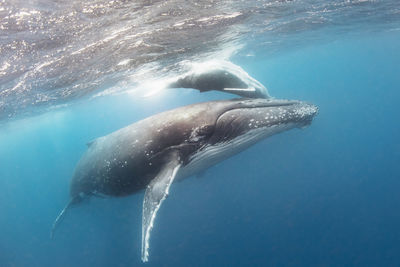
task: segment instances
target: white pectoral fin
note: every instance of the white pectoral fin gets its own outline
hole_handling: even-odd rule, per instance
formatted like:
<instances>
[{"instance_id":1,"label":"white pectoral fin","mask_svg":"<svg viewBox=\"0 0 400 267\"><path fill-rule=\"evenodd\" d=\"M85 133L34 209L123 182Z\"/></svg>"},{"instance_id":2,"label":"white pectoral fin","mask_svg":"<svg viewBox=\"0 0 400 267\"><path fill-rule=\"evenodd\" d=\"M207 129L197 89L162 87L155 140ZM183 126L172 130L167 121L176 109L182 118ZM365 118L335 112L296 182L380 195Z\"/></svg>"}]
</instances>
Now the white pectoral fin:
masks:
<instances>
[{"instance_id":1,"label":"white pectoral fin","mask_svg":"<svg viewBox=\"0 0 400 267\"><path fill-rule=\"evenodd\" d=\"M257 90L253 87L248 87L250 88L224 88L224 91L230 92L234 92L232 93L240 91L245 92L254 92Z\"/></svg>"},{"instance_id":2,"label":"white pectoral fin","mask_svg":"<svg viewBox=\"0 0 400 267\"><path fill-rule=\"evenodd\" d=\"M168 195L170 187L181 165L177 157L171 157L174 158L163 167L158 174L150 183L147 187L145 194L143 203L142 226L142 243L141 258L143 262L147 262L149 254L149 243L150 235L154 222L157 213L162 203Z\"/></svg>"}]
</instances>

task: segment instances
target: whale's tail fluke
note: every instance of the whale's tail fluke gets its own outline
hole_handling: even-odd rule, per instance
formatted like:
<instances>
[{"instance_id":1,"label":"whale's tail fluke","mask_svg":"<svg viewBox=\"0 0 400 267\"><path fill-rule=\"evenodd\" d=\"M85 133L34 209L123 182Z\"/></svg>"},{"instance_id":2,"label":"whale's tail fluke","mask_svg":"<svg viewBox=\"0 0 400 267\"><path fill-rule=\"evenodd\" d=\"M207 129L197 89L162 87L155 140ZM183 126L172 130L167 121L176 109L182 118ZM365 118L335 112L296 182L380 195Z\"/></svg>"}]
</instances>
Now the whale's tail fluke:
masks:
<instances>
[{"instance_id":1,"label":"whale's tail fluke","mask_svg":"<svg viewBox=\"0 0 400 267\"><path fill-rule=\"evenodd\" d=\"M66 211L73 205L79 202L80 202L81 198L80 196L75 196L77 197L72 198L60 213L55 220L52 227L50 235L50 238L53 239L54 235L54 233L56 229L61 222L62 220L65 216Z\"/></svg>"}]
</instances>

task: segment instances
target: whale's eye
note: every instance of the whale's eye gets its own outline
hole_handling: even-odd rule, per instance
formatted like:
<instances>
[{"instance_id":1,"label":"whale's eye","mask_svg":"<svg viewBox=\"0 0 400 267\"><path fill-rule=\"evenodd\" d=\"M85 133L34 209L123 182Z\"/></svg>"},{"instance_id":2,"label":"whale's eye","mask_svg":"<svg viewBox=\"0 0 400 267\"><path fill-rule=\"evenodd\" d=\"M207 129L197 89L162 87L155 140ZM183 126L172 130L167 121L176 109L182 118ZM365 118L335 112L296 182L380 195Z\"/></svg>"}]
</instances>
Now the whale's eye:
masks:
<instances>
[{"instance_id":1,"label":"whale's eye","mask_svg":"<svg viewBox=\"0 0 400 267\"><path fill-rule=\"evenodd\" d=\"M189 138L189 142L198 142L203 140L211 136L213 132L214 126L208 125L204 125L198 127L193 130Z\"/></svg>"},{"instance_id":2,"label":"whale's eye","mask_svg":"<svg viewBox=\"0 0 400 267\"><path fill-rule=\"evenodd\" d=\"M205 137L210 136L213 132L214 126L210 125L204 125L200 127L199 127L197 131L198 135L205 136Z\"/></svg>"}]
</instances>

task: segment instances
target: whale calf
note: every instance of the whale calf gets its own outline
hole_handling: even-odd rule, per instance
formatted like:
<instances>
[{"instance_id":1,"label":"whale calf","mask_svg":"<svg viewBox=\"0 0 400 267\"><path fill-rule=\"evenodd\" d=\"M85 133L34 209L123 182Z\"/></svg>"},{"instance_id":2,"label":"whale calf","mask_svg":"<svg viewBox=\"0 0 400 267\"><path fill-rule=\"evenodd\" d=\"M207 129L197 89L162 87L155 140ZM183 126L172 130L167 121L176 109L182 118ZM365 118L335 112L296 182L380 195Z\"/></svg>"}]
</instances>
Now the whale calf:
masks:
<instances>
[{"instance_id":1,"label":"whale calf","mask_svg":"<svg viewBox=\"0 0 400 267\"><path fill-rule=\"evenodd\" d=\"M304 102L297 101L270 99L232 99L220 101L212 101L181 107L154 115L91 142L77 165L70 184L70 201L57 218L53 226L52 235L68 208L77 204L87 197L103 195L110 196L124 196L145 190L142 215L142 252L141 257L144 262L148 261L150 233L158 210L168 194L171 184L175 181L195 174L243 150L268 136L297 127L303 127L309 125L319 109L315 106Z\"/></svg>"},{"instance_id":2,"label":"whale calf","mask_svg":"<svg viewBox=\"0 0 400 267\"><path fill-rule=\"evenodd\" d=\"M267 89L258 81L252 77L240 67L228 61L218 61L209 61L201 63L193 64L192 70L185 74L184 74L169 82L166 88L191 88L199 90L200 92L204 92L213 90L226 92L249 98L270 98Z\"/></svg>"}]
</instances>

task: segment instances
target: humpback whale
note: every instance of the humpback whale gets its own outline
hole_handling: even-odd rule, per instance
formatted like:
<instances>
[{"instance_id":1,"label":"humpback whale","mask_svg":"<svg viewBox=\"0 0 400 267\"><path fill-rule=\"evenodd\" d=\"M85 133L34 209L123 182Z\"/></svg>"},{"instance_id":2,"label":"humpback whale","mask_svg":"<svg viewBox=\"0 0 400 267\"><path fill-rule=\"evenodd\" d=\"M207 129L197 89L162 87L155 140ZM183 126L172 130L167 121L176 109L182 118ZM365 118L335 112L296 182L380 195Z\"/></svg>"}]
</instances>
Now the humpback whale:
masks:
<instances>
[{"instance_id":1,"label":"humpback whale","mask_svg":"<svg viewBox=\"0 0 400 267\"><path fill-rule=\"evenodd\" d=\"M204 92L214 90L226 92L249 98L269 98L267 90L260 82L253 78L240 67L228 61L209 61L201 63L193 64L192 70L185 74L184 74L169 82L166 88L191 88L199 90L200 92Z\"/></svg>"},{"instance_id":2,"label":"humpback whale","mask_svg":"<svg viewBox=\"0 0 400 267\"><path fill-rule=\"evenodd\" d=\"M86 197L103 195L116 197L129 195L145 190L142 214L142 252L141 257L144 262L148 261L150 233L158 210L168 195L170 187L173 182L195 174L243 150L268 136L297 127L302 128L310 124L319 109L314 105L299 101L268 99L233 99L229 100L205 102L177 108L151 116L89 143L87 150L78 163L70 183L70 201L57 218L53 225L52 234L70 206L79 205Z\"/></svg>"}]
</instances>

